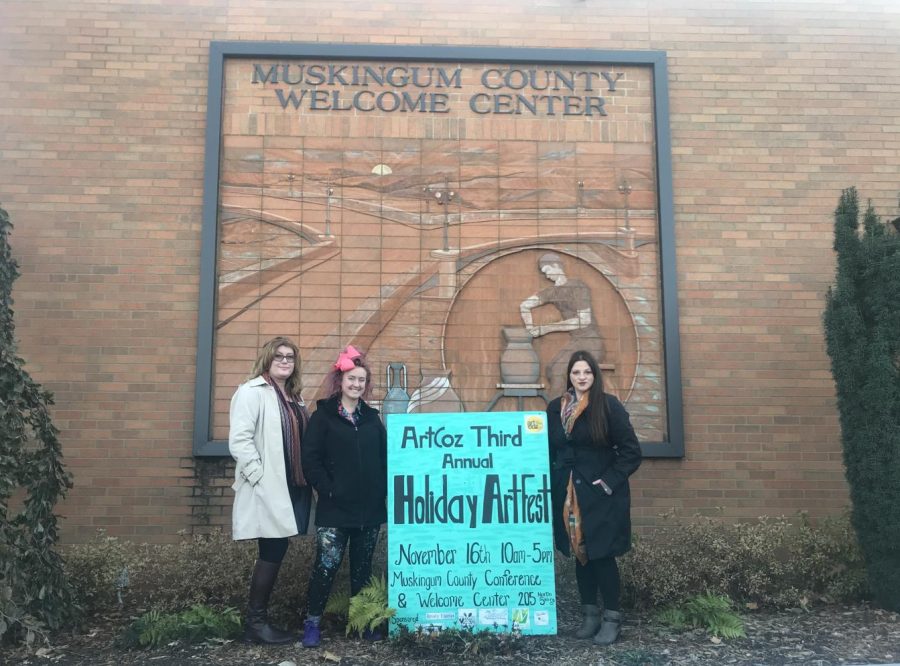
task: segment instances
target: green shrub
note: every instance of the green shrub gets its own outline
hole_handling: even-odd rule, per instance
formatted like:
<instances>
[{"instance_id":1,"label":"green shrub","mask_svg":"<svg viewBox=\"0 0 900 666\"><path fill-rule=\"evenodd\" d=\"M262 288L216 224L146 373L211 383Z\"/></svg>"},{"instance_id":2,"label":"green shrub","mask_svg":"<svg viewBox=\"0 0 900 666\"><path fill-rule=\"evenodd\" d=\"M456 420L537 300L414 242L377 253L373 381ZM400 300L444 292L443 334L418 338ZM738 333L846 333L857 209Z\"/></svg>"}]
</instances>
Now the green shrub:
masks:
<instances>
[{"instance_id":1,"label":"green shrub","mask_svg":"<svg viewBox=\"0 0 900 666\"><path fill-rule=\"evenodd\" d=\"M227 639L235 637L241 632L242 624L239 612L233 608L227 608L219 612L207 606L198 604L185 611L178 613L164 613L154 610L144 614L127 629L121 641L127 647L154 648L178 640L190 643L195 643L211 639Z\"/></svg>"},{"instance_id":2,"label":"green shrub","mask_svg":"<svg viewBox=\"0 0 900 666\"><path fill-rule=\"evenodd\" d=\"M255 542L234 542L227 535L217 532L209 535L186 537L176 544L154 545L143 545L138 548L138 558L130 573L130 592L141 600L141 606L173 611L182 609L198 603L211 603L224 606L243 606L246 600L249 578L257 550ZM278 582L288 581L286 576Z\"/></svg>"},{"instance_id":3,"label":"green shrub","mask_svg":"<svg viewBox=\"0 0 900 666\"><path fill-rule=\"evenodd\" d=\"M636 538L632 552L620 560L626 605L640 609L678 605L704 592L725 595L737 602L780 607L795 607L817 602L853 602L867 597L866 573L847 515L812 523L803 513L794 520L763 518L755 522L735 525L699 516L688 522L673 516L647 538ZM178 611L203 602L214 607L244 608L256 547L254 542L233 542L228 535L217 532L205 536L183 537L179 543L163 545L136 544L101 534L87 544L67 547L64 558L67 577L74 585L78 600L92 615L120 609L137 614L151 608L165 612ZM292 538L270 605L270 615L283 626L296 626L305 607L307 585L316 547L312 537ZM571 559L556 558L557 596L561 604L579 604ZM326 612L346 618L349 607L346 561L334 585ZM384 539L376 551L374 571L384 570Z\"/></svg>"},{"instance_id":4,"label":"green shrub","mask_svg":"<svg viewBox=\"0 0 900 666\"><path fill-rule=\"evenodd\" d=\"M78 597L94 615L120 607L133 612L150 608L169 613L202 603L218 607L245 607L250 575L257 553L255 541L234 541L227 535L218 531L207 535L185 536L176 544L137 544L101 534L88 543L69 547L66 551L66 570L75 587ZM272 617L296 624L299 620L298 611L305 606L306 589L315 548L314 540L308 536L292 539L275 587L270 608Z\"/></svg>"},{"instance_id":5,"label":"green shrub","mask_svg":"<svg viewBox=\"0 0 900 666\"><path fill-rule=\"evenodd\" d=\"M641 609L679 604L706 591L746 603L784 607L804 606L814 601L837 602L857 601L867 597L865 574L860 553L847 517L830 518L813 525L804 513L793 523L784 518L771 519L764 517L753 523L731 524L711 518L699 516L688 522L668 515L669 524L658 528L651 539L636 539L634 549L621 560L624 593L630 605Z\"/></svg>"},{"instance_id":6,"label":"green shrub","mask_svg":"<svg viewBox=\"0 0 900 666\"><path fill-rule=\"evenodd\" d=\"M809 591L808 597L813 598L817 595L823 600L833 602L856 602L870 598L871 594L863 554L859 545L848 513L842 516L824 518L814 526L805 513L801 513L798 520L799 542L795 556L798 563L803 563L805 577L815 583Z\"/></svg>"},{"instance_id":7,"label":"green shrub","mask_svg":"<svg viewBox=\"0 0 900 666\"><path fill-rule=\"evenodd\" d=\"M137 613L151 608L164 612L175 612L200 603L218 607L245 608L251 571L257 554L256 541L234 541L225 533L217 531L206 535L184 536L175 544L137 544L100 533L88 543L70 546L65 551L66 574L73 583L77 597L93 615L119 609ZM315 554L315 538L304 536L292 539L276 583L269 609L270 615L278 622L286 626L297 625L305 608L308 581ZM328 611L345 616L349 605L348 556L335 581ZM384 544L383 539L377 548L374 570L383 572Z\"/></svg>"},{"instance_id":8,"label":"green shrub","mask_svg":"<svg viewBox=\"0 0 900 666\"><path fill-rule=\"evenodd\" d=\"M657 614L657 620L677 630L682 630L688 628L699 628L707 631L714 636L730 639L746 636L742 619L732 611L732 601L724 596L707 593L692 598L680 606L672 606Z\"/></svg>"},{"instance_id":9,"label":"green shrub","mask_svg":"<svg viewBox=\"0 0 900 666\"><path fill-rule=\"evenodd\" d=\"M65 552L65 572L74 587L76 596L88 614L94 614L115 608L129 581L129 567L133 568L136 560L134 553L137 549L133 544L111 537L100 531L94 539L82 545L68 547Z\"/></svg>"}]
</instances>

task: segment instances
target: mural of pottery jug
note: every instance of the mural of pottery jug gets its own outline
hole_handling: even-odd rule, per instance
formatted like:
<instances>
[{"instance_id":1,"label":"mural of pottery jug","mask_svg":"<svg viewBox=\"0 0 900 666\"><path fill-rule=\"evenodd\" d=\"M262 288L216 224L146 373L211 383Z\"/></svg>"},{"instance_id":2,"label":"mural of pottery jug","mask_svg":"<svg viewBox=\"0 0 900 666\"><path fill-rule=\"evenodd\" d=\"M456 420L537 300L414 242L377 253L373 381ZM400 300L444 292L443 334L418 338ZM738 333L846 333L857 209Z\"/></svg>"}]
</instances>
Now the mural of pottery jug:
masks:
<instances>
[{"instance_id":1,"label":"mural of pottery jug","mask_svg":"<svg viewBox=\"0 0 900 666\"><path fill-rule=\"evenodd\" d=\"M406 413L410 399L407 389L407 373L405 364L398 362L389 362L386 368L386 383L387 391L384 399L382 403L382 413L386 415L393 413Z\"/></svg>"},{"instance_id":2,"label":"mural of pottery jug","mask_svg":"<svg viewBox=\"0 0 900 666\"><path fill-rule=\"evenodd\" d=\"M540 361L537 353L532 346L533 337L529 331L522 327L503 327L502 333L506 343L505 348L501 355L500 362L501 384L535 384L539 382L540 374Z\"/></svg>"},{"instance_id":3,"label":"mural of pottery jug","mask_svg":"<svg viewBox=\"0 0 900 666\"><path fill-rule=\"evenodd\" d=\"M452 371L448 369L422 369L421 385L413 392L406 412L430 413L441 412L460 412L465 410L462 402L451 385L451 379Z\"/></svg>"}]
</instances>

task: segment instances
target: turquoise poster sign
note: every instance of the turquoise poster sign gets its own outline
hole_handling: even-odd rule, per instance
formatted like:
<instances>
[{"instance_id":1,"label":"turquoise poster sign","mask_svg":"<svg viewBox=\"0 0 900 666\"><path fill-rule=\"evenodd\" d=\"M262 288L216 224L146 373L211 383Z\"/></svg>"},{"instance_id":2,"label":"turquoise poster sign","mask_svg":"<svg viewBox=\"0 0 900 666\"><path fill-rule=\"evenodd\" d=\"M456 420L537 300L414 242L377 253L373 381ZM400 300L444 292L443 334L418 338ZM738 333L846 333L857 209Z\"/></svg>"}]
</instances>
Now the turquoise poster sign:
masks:
<instances>
[{"instance_id":1,"label":"turquoise poster sign","mask_svg":"<svg viewBox=\"0 0 900 666\"><path fill-rule=\"evenodd\" d=\"M438 632L448 628L518 632L522 634L555 634L557 627L546 416L544 412L392 414L388 417L388 563L389 605L397 610L389 627L393 634L403 625L412 631Z\"/></svg>"}]
</instances>

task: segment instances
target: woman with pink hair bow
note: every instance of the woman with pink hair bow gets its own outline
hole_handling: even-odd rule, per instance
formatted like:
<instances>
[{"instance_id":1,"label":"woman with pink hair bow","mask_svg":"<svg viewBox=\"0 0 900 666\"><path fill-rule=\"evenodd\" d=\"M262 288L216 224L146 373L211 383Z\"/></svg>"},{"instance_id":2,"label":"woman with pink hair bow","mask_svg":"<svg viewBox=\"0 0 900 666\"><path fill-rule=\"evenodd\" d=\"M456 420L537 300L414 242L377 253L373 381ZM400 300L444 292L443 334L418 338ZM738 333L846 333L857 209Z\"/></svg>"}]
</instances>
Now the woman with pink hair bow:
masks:
<instances>
[{"instance_id":1,"label":"woman with pink hair bow","mask_svg":"<svg viewBox=\"0 0 900 666\"><path fill-rule=\"evenodd\" d=\"M334 579L349 544L351 597L357 595L370 579L372 559L381 524L386 523L387 473L386 432L377 410L369 406L364 400L371 392L371 371L362 354L350 345L340 354L330 374L330 397L318 401L316 411L311 418L301 455L305 477L317 493L316 524L317 551L309 582L307 617L304 624L303 646L316 648L321 642L320 622ZM377 638L371 632L366 637Z\"/></svg>"}]
</instances>

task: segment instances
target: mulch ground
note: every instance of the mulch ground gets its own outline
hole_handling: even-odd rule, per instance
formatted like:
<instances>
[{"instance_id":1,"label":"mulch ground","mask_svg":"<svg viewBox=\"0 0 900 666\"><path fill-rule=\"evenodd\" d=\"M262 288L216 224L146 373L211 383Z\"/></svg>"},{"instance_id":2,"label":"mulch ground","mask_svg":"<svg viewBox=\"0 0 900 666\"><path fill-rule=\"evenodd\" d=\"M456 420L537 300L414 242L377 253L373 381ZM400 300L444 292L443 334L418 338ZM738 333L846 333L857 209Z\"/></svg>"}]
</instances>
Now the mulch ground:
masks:
<instances>
[{"instance_id":1,"label":"mulch ground","mask_svg":"<svg viewBox=\"0 0 900 666\"><path fill-rule=\"evenodd\" d=\"M816 666L843 664L887 664L900 662L900 615L865 606L817 608L809 611L754 612L743 615L747 637L722 642L701 631L675 633L646 616L634 615L627 617L621 640L608 648L596 648L588 641L570 637L578 623L578 610L575 606L559 608L560 635L553 637L527 637L519 639L515 652L508 655L479 655L470 653L411 655L389 642L373 643L344 638L341 631L327 631L320 649L303 649L299 644L276 647L248 646L235 642L183 646L176 644L152 651L129 651L116 647L115 639L124 625L112 619L76 636L57 636L49 647L16 650L0 656L0 664L77 666L90 664L124 666L143 664L158 666L193 666L205 664L224 666L286 666L312 664L339 666L376 666L476 664L543 664L557 666L633 666L677 664L760 665L800 664Z\"/></svg>"}]
</instances>

